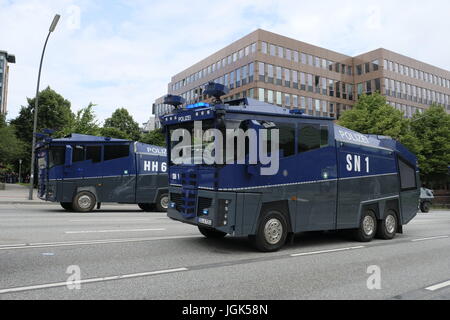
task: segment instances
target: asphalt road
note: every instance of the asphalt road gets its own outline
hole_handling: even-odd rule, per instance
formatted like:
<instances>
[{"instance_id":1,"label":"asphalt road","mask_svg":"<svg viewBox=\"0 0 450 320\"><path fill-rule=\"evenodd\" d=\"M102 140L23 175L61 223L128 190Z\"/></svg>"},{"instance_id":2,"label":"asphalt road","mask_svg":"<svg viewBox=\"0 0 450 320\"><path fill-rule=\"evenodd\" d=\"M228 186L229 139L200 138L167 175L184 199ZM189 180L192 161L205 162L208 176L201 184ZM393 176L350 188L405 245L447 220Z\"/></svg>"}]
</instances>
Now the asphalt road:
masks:
<instances>
[{"instance_id":1,"label":"asphalt road","mask_svg":"<svg viewBox=\"0 0 450 320\"><path fill-rule=\"evenodd\" d=\"M226 238L218 240L209 240L200 236L196 228L170 220L162 213L145 213L132 206L103 206L103 210L90 213L68 213L54 205L0 205L0 299L242 299L247 300L272 299L450 299L450 211L433 211L429 214L419 214L405 229L405 233L390 241L375 240L367 245L352 241L345 233L308 233L297 236L293 244L276 253L257 253L245 238ZM73 280L78 271L82 274L79 289L67 287L67 280ZM368 289L368 282L377 288Z\"/></svg>"}]
</instances>

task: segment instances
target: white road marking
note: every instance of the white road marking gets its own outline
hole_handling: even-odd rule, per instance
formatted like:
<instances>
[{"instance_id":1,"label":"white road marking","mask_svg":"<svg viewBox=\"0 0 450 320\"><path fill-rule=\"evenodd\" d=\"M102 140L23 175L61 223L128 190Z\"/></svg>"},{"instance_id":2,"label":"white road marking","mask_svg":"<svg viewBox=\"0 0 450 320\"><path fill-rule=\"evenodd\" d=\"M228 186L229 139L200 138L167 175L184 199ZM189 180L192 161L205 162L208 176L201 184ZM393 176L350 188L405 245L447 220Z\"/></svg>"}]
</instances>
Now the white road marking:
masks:
<instances>
[{"instance_id":1,"label":"white road marking","mask_svg":"<svg viewBox=\"0 0 450 320\"><path fill-rule=\"evenodd\" d=\"M26 244L15 246L10 246L0 247L0 250L29 249L38 248L54 247L67 246L90 245L103 244L118 243L122 243L143 242L150 241L167 240L182 239L197 238L204 237L201 235L192 235L190 236L171 236L159 237L139 238L117 239L94 240L74 241L64 242L42 243L31 243L27 245Z\"/></svg>"},{"instance_id":2,"label":"white road marking","mask_svg":"<svg viewBox=\"0 0 450 320\"><path fill-rule=\"evenodd\" d=\"M442 239L449 238L449 236L435 236L437 237L434 237L422 238L410 240L413 242L426 241L431 240Z\"/></svg>"},{"instance_id":3,"label":"white road marking","mask_svg":"<svg viewBox=\"0 0 450 320\"><path fill-rule=\"evenodd\" d=\"M19 246L23 246L27 245L23 243L21 244L8 244L0 245L0 248L5 247L10 247L14 246L12 247Z\"/></svg>"},{"instance_id":4,"label":"white road marking","mask_svg":"<svg viewBox=\"0 0 450 320\"><path fill-rule=\"evenodd\" d=\"M430 291L434 291L450 286L450 280L439 284L438 284L425 288L425 289Z\"/></svg>"},{"instance_id":5,"label":"white road marking","mask_svg":"<svg viewBox=\"0 0 450 320\"><path fill-rule=\"evenodd\" d=\"M333 249L318 251L307 252L295 254L291 254L290 256L293 257L303 256L321 254L326 253L339 252L343 251L354 250L358 249L365 248L365 246L356 246L354 247L350 247Z\"/></svg>"},{"instance_id":6,"label":"white road marking","mask_svg":"<svg viewBox=\"0 0 450 320\"><path fill-rule=\"evenodd\" d=\"M40 289L53 288L58 287L62 287L67 286L67 284L73 285L108 281L124 279L157 275L173 273L177 272L188 271L188 269L183 267L183 268L170 269L155 271L139 273L129 274L114 276L94 278L87 279L78 281L68 282L63 282L53 283L38 285L18 287L13 288L1 289L0 294L10 293Z\"/></svg>"},{"instance_id":7,"label":"white road marking","mask_svg":"<svg viewBox=\"0 0 450 320\"><path fill-rule=\"evenodd\" d=\"M142 221L150 221L153 219L151 218L128 218L130 219L122 218L110 218L106 217L103 219L99 219L89 218L81 219L69 220L69 222L94 222L92 221L99 222L112 222L123 221L127 222Z\"/></svg>"},{"instance_id":8,"label":"white road marking","mask_svg":"<svg viewBox=\"0 0 450 320\"><path fill-rule=\"evenodd\" d=\"M74 231L65 231L65 234L77 234L96 233L107 233L126 232L135 232L154 231L164 231L167 229L161 228L156 228L152 229L127 229L107 230L94 230Z\"/></svg>"}]
</instances>

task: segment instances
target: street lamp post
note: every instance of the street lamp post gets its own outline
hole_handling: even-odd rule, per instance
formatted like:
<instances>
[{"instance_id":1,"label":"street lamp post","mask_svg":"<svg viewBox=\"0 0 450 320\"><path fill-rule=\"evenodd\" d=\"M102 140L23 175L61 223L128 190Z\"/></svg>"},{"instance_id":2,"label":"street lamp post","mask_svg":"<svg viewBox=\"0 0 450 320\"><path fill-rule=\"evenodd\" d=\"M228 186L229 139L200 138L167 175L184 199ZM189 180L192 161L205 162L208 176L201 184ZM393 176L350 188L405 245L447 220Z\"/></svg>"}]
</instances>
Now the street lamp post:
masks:
<instances>
[{"instance_id":1,"label":"street lamp post","mask_svg":"<svg viewBox=\"0 0 450 320\"><path fill-rule=\"evenodd\" d=\"M43 49L41 57L38 75L36 93L35 100L34 117L33 126L32 149L31 159L30 172L29 200L33 200L34 175L35 150L36 136L37 125L38 105L38 98L40 82L41 71L43 62L44 55L46 48L47 43L49 39L50 35L55 29L58 22L60 18L60 14L56 14L51 24Z\"/></svg>"},{"instance_id":2,"label":"street lamp post","mask_svg":"<svg viewBox=\"0 0 450 320\"><path fill-rule=\"evenodd\" d=\"M19 175L18 180L19 178L19 184L22 182L21 177L21 171L22 159L19 159Z\"/></svg>"}]
</instances>

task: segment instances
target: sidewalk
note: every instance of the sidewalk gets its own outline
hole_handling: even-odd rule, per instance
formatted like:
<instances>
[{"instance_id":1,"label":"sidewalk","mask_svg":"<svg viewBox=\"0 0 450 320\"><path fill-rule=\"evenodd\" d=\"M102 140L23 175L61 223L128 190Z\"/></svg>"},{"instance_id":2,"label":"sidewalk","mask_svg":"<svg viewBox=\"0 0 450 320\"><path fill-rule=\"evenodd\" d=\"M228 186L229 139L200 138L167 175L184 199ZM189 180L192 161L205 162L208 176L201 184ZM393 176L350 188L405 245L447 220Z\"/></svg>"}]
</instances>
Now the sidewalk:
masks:
<instances>
[{"instance_id":1,"label":"sidewalk","mask_svg":"<svg viewBox=\"0 0 450 320\"><path fill-rule=\"evenodd\" d=\"M38 198L36 189L32 190L34 191L33 196L33 200L28 200L29 194L29 187L17 184L5 184L5 190L0 190L0 204L54 204L56 203L44 201Z\"/></svg>"}]
</instances>

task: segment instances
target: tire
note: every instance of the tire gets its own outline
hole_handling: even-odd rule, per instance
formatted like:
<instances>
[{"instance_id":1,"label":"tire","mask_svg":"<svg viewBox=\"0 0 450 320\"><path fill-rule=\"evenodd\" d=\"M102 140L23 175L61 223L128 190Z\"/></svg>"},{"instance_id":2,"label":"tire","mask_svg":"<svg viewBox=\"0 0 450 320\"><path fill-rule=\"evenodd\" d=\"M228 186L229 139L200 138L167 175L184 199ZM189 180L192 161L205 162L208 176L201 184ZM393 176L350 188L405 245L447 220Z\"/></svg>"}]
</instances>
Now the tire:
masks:
<instances>
[{"instance_id":1,"label":"tire","mask_svg":"<svg viewBox=\"0 0 450 320\"><path fill-rule=\"evenodd\" d=\"M156 210L159 212L166 212L168 208L169 204L169 194L166 192L159 194L156 201Z\"/></svg>"},{"instance_id":2,"label":"tire","mask_svg":"<svg viewBox=\"0 0 450 320\"><path fill-rule=\"evenodd\" d=\"M398 226L398 221L397 216L394 211L389 211L386 216L383 220L378 221L377 230L377 235L376 233L377 238L385 240L389 240L393 239L396 235Z\"/></svg>"},{"instance_id":3,"label":"tire","mask_svg":"<svg viewBox=\"0 0 450 320\"><path fill-rule=\"evenodd\" d=\"M354 230L353 234L355 239L360 242L368 242L372 241L376 234L377 230L377 220L374 213L369 210L365 210L361 217L359 228Z\"/></svg>"},{"instance_id":4,"label":"tire","mask_svg":"<svg viewBox=\"0 0 450 320\"><path fill-rule=\"evenodd\" d=\"M63 208L68 211L73 211L72 203L68 202L61 202L60 204L62 208Z\"/></svg>"},{"instance_id":5,"label":"tire","mask_svg":"<svg viewBox=\"0 0 450 320\"><path fill-rule=\"evenodd\" d=\"M227 234L223 232L213 229L205 227L199 226L198 227L198 228L201 234L205 236L207 238L217 239L225 237Z\"/></svg>"},{"instance_id":6,"label":"tire","mask_svg":"<svg viewBox=\"0 0 450 320\"><path fill-rule=\"evenodd\" d=\"M427 201L420 203L420 209L422 213L429 213L431 205L431 203Z\"/></svg>"},{"instance_id":7,"label":"tire","mask_svg":"<svg viewBox=\"0 0 450 320\"><path fill-rule=\"evenodd\" d=\"M262 212L257 229L255 236L251 236L250 239L258 250L264 252L273 252L277 251L284 246L287 238L288 230L288 225L284 214L276 209L267 209Z\"/></svg>"},{"instance_id":8,"label":"tire","mask_svg":"<svg viewBox=\"0 0 450 320\"><path fill-rule=\"evenodd\" d=\"M153 211L153 207L152 204L148 203L139 203L138 205L140 209L146 212L151 212Z\"/></svg>"},{"instance_id":9,"label":"tire","mask_svg":"<svg viewBox=\"0 0 450 320\"><path fill-rule=\"evenodd\" d=\"M74 198L72 204L73 210L77 212L91 212L94 208L96 204L96 199L94 195L90 192L86 191L80 191Z\"/></svg>"}]
</instances>

